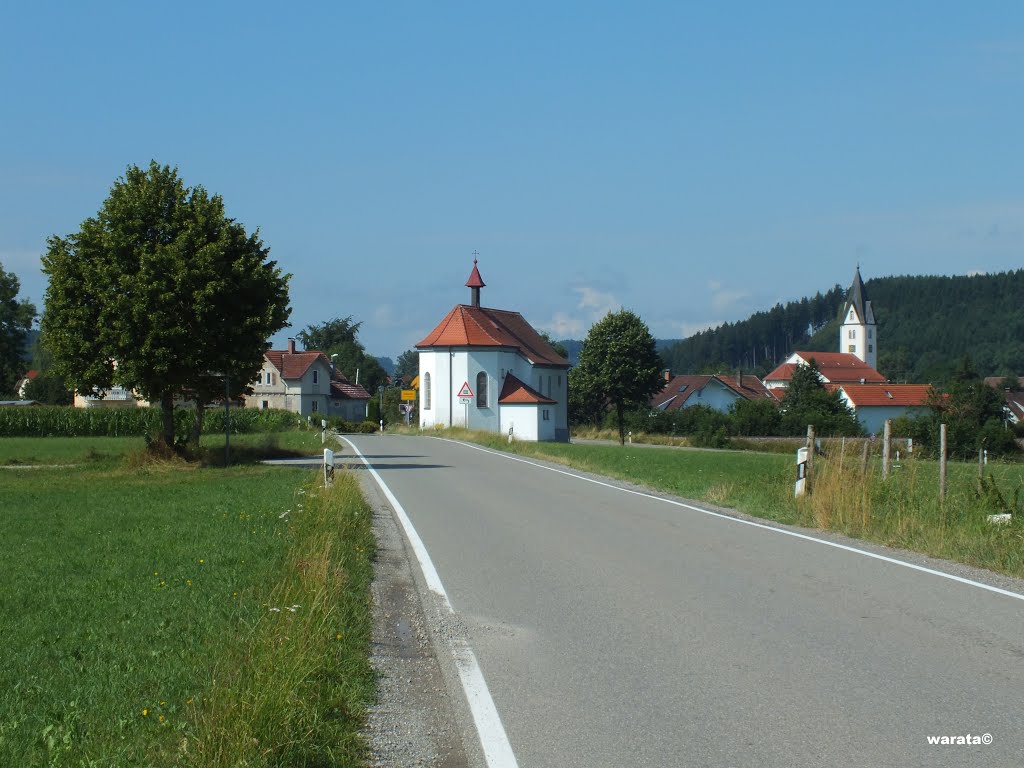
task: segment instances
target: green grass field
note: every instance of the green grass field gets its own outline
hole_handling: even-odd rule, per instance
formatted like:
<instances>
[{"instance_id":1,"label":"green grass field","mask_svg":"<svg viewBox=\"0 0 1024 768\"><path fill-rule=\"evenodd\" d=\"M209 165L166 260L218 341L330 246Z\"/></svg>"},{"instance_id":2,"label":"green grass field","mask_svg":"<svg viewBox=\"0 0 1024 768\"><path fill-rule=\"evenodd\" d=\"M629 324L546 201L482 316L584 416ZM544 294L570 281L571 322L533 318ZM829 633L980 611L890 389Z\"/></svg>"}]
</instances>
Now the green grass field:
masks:
<instances>
[{"instance_id":1,"label":"green grass field","mask_svg":"<svg viewBox=\"0 0 1024 768\"><path fill-rule=\"evenodd\" d=\"M940 504L938 489L938 465L935 461L904 459L886 482L881 479L880 460L873 458L864 472L859 455L842 454L834 445L826 456L817 456L811 494L800 500L794 499L795 456L747 451L718 451L634 446L512 442L494 435L452 429L429 434L473 441L503 451L540 458L691 499L703 501L784 523L837 531L855 537L1024 577L1024 465L1017 463L989 463L984 473L993 480L987 491L979 492L977 464L950 462L948 470L947 499ZM1014 511L1012 524L996 526L987 523L987 515Z\"/></svg>"},{"instance_id":2,"label":"green grass field","mask_svg":"<svg viewBox=\"0 0 1024 768\"><path fill-rule=\"evenodd\" d=\"M4 513L4 586L0 598L0 765L107 766L140 765L361 765L365 752L357 732L375 684L367 659L370 628L369 590L374 547L369 514L352 476L342 476L329 491L319 488L316 471L255 465L214 468L176 462L140 466L128 459L143 441L112 438L0 440L0 463L15 461L78 466L0 470L0 505ZM282 437L291 450L318 453L318 433Z\"/></svg>"}]
</instances>

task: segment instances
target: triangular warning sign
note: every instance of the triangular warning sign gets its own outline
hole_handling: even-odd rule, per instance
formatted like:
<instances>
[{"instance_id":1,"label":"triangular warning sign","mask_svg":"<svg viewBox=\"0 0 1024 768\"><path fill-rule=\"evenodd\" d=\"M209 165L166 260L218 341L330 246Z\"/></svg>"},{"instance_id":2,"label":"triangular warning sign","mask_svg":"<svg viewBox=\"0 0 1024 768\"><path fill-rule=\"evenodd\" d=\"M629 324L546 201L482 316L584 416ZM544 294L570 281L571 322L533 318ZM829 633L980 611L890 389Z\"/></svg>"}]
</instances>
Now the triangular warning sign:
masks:
<instances>
[{"instance_id":1,"label":"triangular warning sign","mask_svg":"<svg viewBox=\"0 0 1024 768\"><path fill-rule=\"evenodd\" d=\"M463 398L464 397L473 397L473 393L467 381L462 386L458 393L457 397Z\"/></svg>"}]
</instances>

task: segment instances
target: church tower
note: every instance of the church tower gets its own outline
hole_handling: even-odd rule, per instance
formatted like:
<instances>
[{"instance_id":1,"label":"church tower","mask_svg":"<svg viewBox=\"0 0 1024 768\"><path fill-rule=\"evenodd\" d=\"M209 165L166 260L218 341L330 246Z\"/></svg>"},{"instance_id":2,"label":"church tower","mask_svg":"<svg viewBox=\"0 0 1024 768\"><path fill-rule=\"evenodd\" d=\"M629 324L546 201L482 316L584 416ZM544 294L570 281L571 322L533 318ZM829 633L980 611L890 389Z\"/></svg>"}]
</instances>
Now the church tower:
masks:
<instances>
[{"instance_id":1,"label":"church tower","mask_svg":"<svg viewBox=\"0 0 1024 768\"><path fill-rule=\"evenodd\" d=\"M839 352L853 354L872 368L876 368L877 352L877 328L870 300L869 300L860 274L858 265L853 282L848 292L841 317Z\"/></svg>"}]
</instances>

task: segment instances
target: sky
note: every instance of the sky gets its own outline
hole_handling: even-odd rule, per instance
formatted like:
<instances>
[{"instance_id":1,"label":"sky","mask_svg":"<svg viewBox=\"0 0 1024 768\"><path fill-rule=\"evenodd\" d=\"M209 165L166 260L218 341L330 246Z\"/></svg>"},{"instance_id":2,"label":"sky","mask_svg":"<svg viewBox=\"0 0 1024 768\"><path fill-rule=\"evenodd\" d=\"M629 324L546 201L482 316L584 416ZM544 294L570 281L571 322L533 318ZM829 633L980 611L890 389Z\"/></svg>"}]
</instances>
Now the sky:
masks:
<instances>
[{"instance_id":1,"label":"sky","mask_svg":"<svg viewBox=\"0 0 1024 768\"><path fill-rule=\"evenodd\" d=\"M128 165L176 165L184 182L223 196L228 215L259 234L290 279L291 326L272 339L276 348L305 326L352 315L369 353L395 358L427 334L455 304L470 302L466 280L478 251L483 305L520 311L534 326L559 338L583 338L592 323L621 306L638 313L657 338L678 338L839 284L848 286L859 263L863 276L997 272L1024 267L1024 2L643 2L333 2L286 5L257 2L40 2L0 9L0 265L20 278L23 294L42 308L47 281L39 266L48 236L70 234L97 211Z\"/></svg>"}]
</instances>

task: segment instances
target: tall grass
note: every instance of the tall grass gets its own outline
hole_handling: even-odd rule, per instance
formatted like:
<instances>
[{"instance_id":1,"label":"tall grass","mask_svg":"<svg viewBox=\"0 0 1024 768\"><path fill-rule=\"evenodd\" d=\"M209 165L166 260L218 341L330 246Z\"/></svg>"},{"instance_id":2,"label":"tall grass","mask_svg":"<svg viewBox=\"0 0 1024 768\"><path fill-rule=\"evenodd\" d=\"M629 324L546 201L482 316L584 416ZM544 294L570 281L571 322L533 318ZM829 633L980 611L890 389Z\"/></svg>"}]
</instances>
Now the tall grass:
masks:
<instances>
[{"instance_id":1,"label":"tall grass","mask_svg":"<svg viewBox=\"0 0 1024 768\"><path fill-rule=\"evenodd\" d=\"M355 477L343 472L328 489L311 487L290 514L290 541L281 577L266 600L264 613L246 630L243 642L214 668L209 694L196 712L200 732L191 748L192 764L199 766L356 765L367 755L359 730L375 688L374 675L365 655L371 632L369 590L375 546L370 527L371 512L360 495Z\"/></svg>"},{"instance_id":2,"label":"tall grass","mask_svg":"<svg viewBox=\"0 0 1024 768\"><path fill-rule=\"evenodd\" d=\"M1014 514L1009 524L993 525L987 516L1007 511L998 498L1019 494L1022 481L1019 465L1001 465L990 469L989 478L984 487L979 482L975 465L951 464L945 501L940 501L938 489L938 467L935 461L903 459L884 480L878 461L869 461L865 467L861 457L834 451L829 455L816 457L810 494L796 502L800 521L806 525L843 532L848 535L1024 577L1024 515ZM992 488L1010 491L999 495L992 493Z\"/></svg>"}]
</instances>

